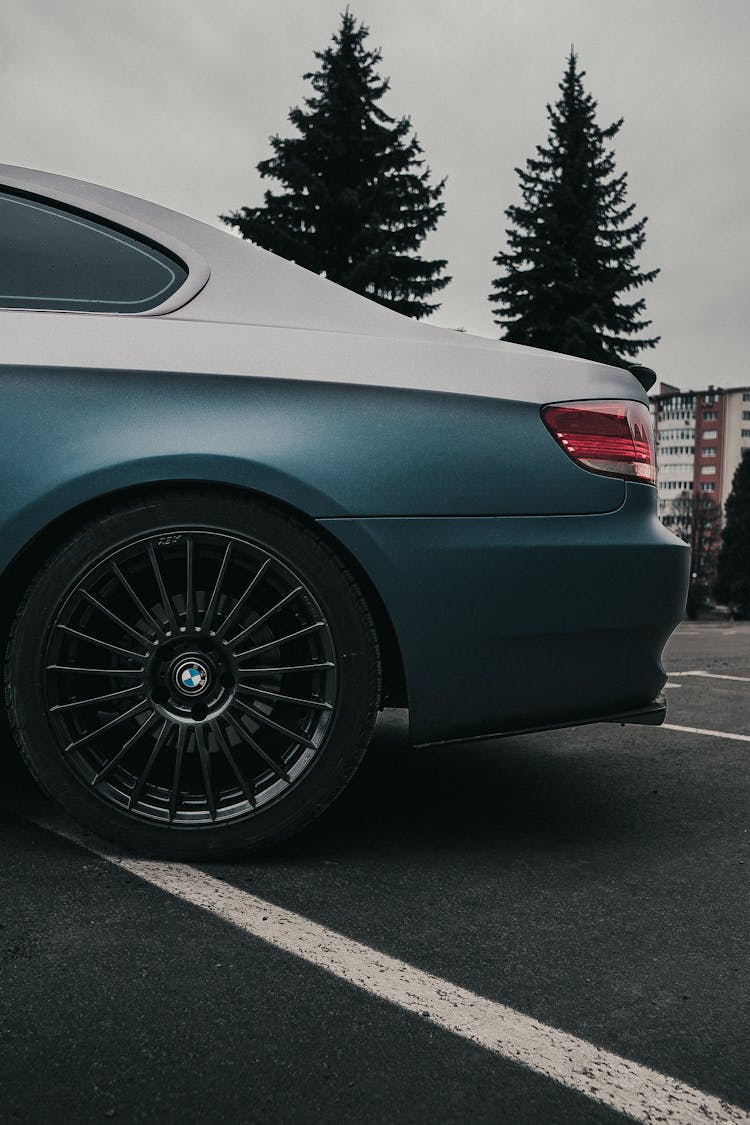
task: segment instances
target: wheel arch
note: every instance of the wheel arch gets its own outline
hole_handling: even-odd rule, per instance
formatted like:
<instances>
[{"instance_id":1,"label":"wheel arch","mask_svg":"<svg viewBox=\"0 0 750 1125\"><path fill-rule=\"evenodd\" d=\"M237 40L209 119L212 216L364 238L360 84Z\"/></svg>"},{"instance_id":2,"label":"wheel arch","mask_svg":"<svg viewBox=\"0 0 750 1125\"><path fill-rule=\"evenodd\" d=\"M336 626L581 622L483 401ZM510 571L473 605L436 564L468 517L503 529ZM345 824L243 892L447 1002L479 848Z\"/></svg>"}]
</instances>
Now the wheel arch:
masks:
<instances>
[{"instance_id":1,"label":"wheel arch","mask_svg":"<svg viewBox=\"0 0 750 1125\"><path fill-rule=\"evenodd\" d=\"M383 664L383 705L406 707L408 702L405 669L399 641L389 612L372 579L356 556L332 533L299 508L264 492L239 485L203 479L168 479L128 485L92 497L62 512L37 531L12 558L0 576L0 658L4 662L7 643L13 619L31 581L54 551L57 544L84 524L114 505L139 497L179 492L195 487L241 498L253 497L269 504L313 528L353 574L366 601L374 622Z\"/></svg>"}]
</instances>

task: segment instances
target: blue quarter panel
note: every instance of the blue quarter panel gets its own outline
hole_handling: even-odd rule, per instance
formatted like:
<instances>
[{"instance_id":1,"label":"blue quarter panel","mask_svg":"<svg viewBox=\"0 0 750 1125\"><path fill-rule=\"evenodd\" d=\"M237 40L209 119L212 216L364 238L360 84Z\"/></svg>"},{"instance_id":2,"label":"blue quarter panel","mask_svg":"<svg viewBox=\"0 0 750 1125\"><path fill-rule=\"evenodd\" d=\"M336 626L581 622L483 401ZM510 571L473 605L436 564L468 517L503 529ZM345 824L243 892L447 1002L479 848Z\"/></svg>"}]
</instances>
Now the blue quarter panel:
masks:
<instances>
[{"instance_id":1,"label":"blue quarter panel","mask_svg":"<svg viewBox=\"0 0 750 1125\"><path fill-rule=\"evenodd\" d=\"M271 379L142 372L0 367L0 439L4 492L0 515L0 568L45 525L69 509L117 488L168 479L214 480L244 486L275 497L316 518L343 516L481 515L609 511L621 505L624 482L580 471L556 444L540 421L538 405L451 394Z\"/></svg>"},{"instance_id":2,"label":"blue quarter panel","mask_svg":"<svg viewBox=\"0 0 750 1125\"><path fill-rule=\"evenodd\" d=\"M659 653L683 611L689 551L655 520L655 489L582 471L558 447L540 420L540 405L461 395L260 378L0 366L0 447L4 491L0 514L0 572L47 524L79 505L127 486L174 480L224 482L276 497L317 520L357 558L374 583L393 621L404 659L414 740L425 742L569 721L635 708L652 700L664 682Z\"/></svg>"},{"instance_id":3,"label":"blue quarter panel","mask_svg":"<svg viewBox=\"0 0 750 1125\"><path fill-rule=\"evenodd\" d=\"M666 679L660 660L664 643L684 613L690 550L656 520L655 488L629 482L625 502L616 512L584 516L333 520L321 521L368 570L391 614L401 644L408 685L412 739L418 743L477 736L605 716L645 706L658 694Z\"/></svg>"}]
</instances>

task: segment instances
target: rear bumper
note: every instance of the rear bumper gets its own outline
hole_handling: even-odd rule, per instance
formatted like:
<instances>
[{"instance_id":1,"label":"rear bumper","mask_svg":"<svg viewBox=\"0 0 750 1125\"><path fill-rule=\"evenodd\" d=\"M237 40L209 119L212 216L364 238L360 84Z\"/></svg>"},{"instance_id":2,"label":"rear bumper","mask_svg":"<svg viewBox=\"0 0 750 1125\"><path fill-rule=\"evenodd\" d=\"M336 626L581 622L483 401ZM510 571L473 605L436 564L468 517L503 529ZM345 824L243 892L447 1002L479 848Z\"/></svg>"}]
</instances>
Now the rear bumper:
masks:
<instances>
[{"instance_id":1,"label":"rear bumper","mask_svg":"<svg viewBox=\"0 0 750 1125\"><path fill-rule=\"evenodd\" d=\"M662 647L684 614L690 550L655 519L655 490L645 485L627 484L625 502L617 511L600 515L511 517L337 519L321 521L359 560L380 593L394 626L405 665L412 742L421 744L509 734L593 722L660 721L657 698L666 680L661 663Z\"/></svg>"}]
</instances>

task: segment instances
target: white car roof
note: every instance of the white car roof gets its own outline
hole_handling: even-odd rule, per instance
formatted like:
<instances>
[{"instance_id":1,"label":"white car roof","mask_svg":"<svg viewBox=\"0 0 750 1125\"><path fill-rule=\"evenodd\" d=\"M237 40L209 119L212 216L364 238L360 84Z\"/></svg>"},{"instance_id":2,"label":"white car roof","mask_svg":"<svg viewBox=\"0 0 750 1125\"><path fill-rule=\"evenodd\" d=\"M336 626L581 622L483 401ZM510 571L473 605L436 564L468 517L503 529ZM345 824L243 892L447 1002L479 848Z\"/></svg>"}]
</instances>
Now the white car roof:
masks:
<instances>
[{"instance_id":1,"label":"white car roof","mask_svg":"<svg viewBox=\"0 0 750 1125\"><path fill-rule=\"evenodd\" d=\"M190 272L189 284L149 315L167 313L191 319L346 332L356 334L413 338L424 335L434 341L435 328L402 316L229 233L155 203L108 188L54 174L8 165L0 165L0 185L31 193L72 206L139 233L183 258Z\"/></svg>"},{"instance_id":2,"label":"white car roof","mask_svg":"<svg viewBox=\"0 0 750 1125\"><path fill-rule=\"evenodd\" d=\"M3 186L61 202L140 234L182 258L189 270L188 282L160 306L146 313L109 315L40 312L50 330L42 333L26 311L4 310L4 362L162 370L252 375L436 391L539 402L619 396L647 401L641 386L624 369L441 328L403 316L222 230L140 198L68 177L0 164L0 191ZM96 331L83 331L84 321L92 328L92 317L98 322Z\"/></svg>"}]
</instances>

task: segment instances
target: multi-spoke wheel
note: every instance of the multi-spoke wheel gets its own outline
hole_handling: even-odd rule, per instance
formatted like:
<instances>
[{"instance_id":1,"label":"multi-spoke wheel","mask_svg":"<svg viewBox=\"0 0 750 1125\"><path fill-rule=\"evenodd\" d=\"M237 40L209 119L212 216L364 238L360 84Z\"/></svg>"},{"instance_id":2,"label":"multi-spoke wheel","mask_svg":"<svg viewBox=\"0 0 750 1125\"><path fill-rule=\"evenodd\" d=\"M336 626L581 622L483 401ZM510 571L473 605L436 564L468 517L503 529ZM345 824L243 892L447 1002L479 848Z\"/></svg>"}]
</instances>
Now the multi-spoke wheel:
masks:
<instances>
[{"instance_id":1,"label":"multi-spoke wheel","mask_svg":"<svg viewBox=\"0 0 750 1125\"><path fill-rule=\"evenodd\" d=\"M347 570L313 531L259 503L204 493L180 494L115 510L82 530L61 548L32 586L15 621L8 655L8 703L23 753L47 789L89 826L145 851L190 856L265 845L298 829L326 806L351 776L367 745L378 701L379 665L374 631L364 600Z\"/></svg>"}]
</instances>

